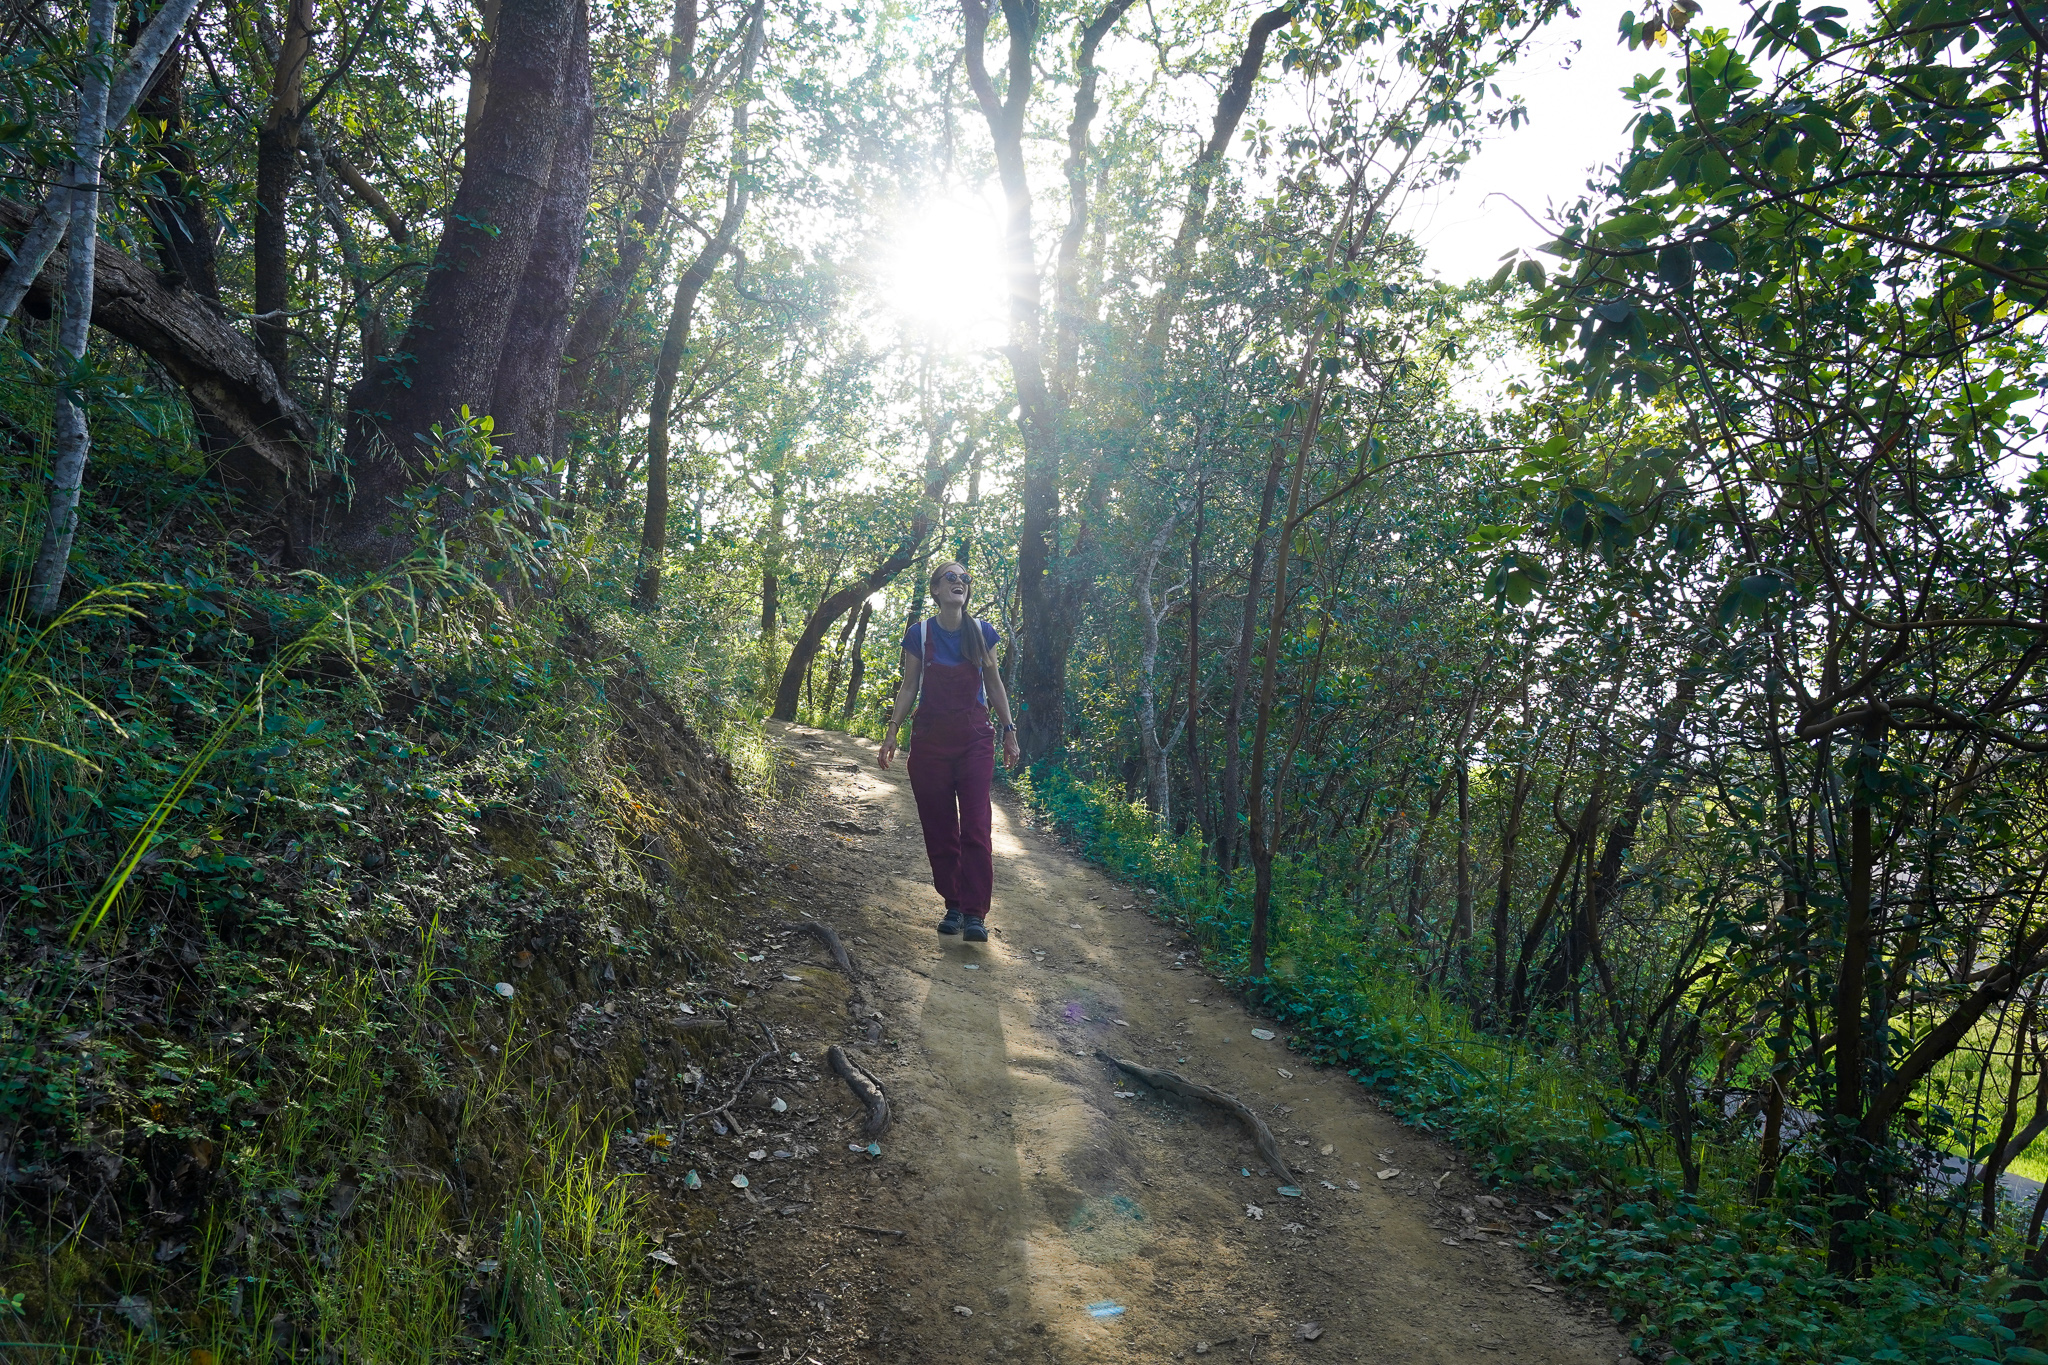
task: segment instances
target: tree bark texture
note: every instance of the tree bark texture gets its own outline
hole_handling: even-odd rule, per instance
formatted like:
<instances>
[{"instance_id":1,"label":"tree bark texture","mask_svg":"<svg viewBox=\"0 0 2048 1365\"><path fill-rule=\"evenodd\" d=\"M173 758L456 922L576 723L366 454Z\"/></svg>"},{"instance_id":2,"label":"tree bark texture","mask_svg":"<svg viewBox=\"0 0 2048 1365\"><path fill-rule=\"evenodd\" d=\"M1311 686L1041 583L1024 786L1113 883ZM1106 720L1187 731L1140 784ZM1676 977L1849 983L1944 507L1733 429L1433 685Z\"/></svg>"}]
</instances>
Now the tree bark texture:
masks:
<instances>
[{"instance_id":1,"label":"tree bark texture","mask_svg":"<svg viewBox=\"0 0 2048 1365\"><path fill-rule=\"evenodd\" d=\"M386 563L407 550L410 537L385 525L397 501L419 481L432 426L454 420L463 408L482 415L492 400L507 334L548 197L548 186L535 169L554 166L557 144L565 133L562 105L583 7L581 0L503 0L490 60L490 95L467 141L466 164L424 287L404 335L391 353L374 361L351 396L347 459L354 481L353 499L328 529L330 541L346 558Z\"/></svg>"},{"instance_id":2,"label":"tree bark texture","mask_svg":"<svg viewBox=\"0 0 2048 1365\"><path fill-rule=\"evenodd\" d=\"M1036 762L1057 752L1065 741L1064 685L1072 632L1059 579L1059 417L1046 381L1042 348L1041 289L1032 235L1032 204L1023 143L1025 118L1035 79L1032 57L1039 14L1033 0L1001 0L1008 33L1006 89L999 95L987 70L985 45L990 12L985 0L959 0L965 24L964 60L970 83L991 134L1006 205L1002 250L1008 296L1009 336L1005 350L1016 390L1023 457L1017 570L1021 620L1018 635L1019 742L1025 762Z\"/></svg>"},{"instance_id":3,"label":"tree bark texture","mask_svg":"<svg viewBox=\"0 0 2048 1365\"><path fill-rule=\"evenodd\" d=\"M154 359L187 392L197 410L222 424L238 443L223 459L230 480L261 497L303 496L308 472L307 453L315 433L311 422L251 342L212 305L186 289L166 286L154 269L101 240L96 244L91 323ZM40 306L52 306L67 288L68 256L48 261L26 294ZM26 206L0 198L0 230L26 231L33 222ZM304 548L303 526L294 547Z\"/></svg>"},{"instance_id":4,"label":"tree bark texture","mask_svg":"<svg viewBox=\"0 0 2048 1365\"><path fill-rule=\"evenodd\" d=\"M577 5L559 115L562 121L541 213L513 309L491 399L495 438L509 455L539 459L551 458L563 356L589 212L594 110L588 39L588 10L586 1Z\"/></svg>"}]
</instances>

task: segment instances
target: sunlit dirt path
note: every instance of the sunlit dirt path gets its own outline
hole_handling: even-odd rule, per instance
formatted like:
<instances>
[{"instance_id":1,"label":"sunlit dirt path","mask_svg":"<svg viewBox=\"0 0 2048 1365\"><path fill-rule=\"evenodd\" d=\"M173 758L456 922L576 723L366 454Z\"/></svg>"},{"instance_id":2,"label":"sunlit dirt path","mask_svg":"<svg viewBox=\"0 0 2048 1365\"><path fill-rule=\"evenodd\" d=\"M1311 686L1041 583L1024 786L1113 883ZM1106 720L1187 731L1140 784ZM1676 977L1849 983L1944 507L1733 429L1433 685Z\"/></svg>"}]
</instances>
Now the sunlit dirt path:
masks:
<instances>
[{"instance_id":1,"label":"sunlit dirt path","mask_svg":"<svg viewBox=\"0 0 2048 1365\"><path fill-rule=\"evenodd\" d=\"M995 937L984 946L940 936L907 778L875 770L872 743L789 726L775 740L809 780L793 827L768 835L803 884L779 893L792 909L832 921L852 942L860 985L833 993L851 1016L852 1053L886 1087L896 1114L879 1159L844 1154L856 1111L828 1073L809 1094L838 1114L843 1128L805 1184L812 1202L785 1221L766 1219L751 1254L769 1278L816 1254L814 1305L832 1323L808 1322L778 1349L771 1331L756 1358L838 1362L1253 1360L1612 1363L1629 1357L1599 1308L1550 1292L1452 1154L1397 1124L1344 1074L1306 1064L1194 966L1188 941L1145 915L1141 898L1023 823L1013 802L997 797ZM1238 1095L1265 1116L1296 1169L1301 1197L1282 1196L1237 1123L1205 1105L1147 1091L1098 1059L1097 1050L1178 1071ZM809 969L786 974L785 1017L814 989Z\"/></svg>"}]
</instances>

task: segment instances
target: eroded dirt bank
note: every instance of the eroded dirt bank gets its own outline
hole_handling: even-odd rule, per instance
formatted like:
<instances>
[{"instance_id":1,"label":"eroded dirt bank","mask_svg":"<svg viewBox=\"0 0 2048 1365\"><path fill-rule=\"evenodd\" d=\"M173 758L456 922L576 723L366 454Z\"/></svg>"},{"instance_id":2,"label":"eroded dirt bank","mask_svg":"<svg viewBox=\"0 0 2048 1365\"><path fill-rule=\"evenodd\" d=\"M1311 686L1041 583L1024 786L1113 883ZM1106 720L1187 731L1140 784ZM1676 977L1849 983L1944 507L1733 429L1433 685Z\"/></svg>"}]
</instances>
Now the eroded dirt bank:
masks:
<instances>
[{"instance_id":1,"label":"eroded dirt bank","mask_svg":"<svg viewBox=\"0 0 2048 1365\"><path fill-rule=\"evenodd\" d=\"M1597 1308L1549 1291L1512 1239L1528 1212L1491 1205L1448 1151L1400 1126L1343 1074L1306 1065L1195 967L1187 940L1144 915L1136 896L1023 822L1015 806L997 798L995 937L985 946L940 937L906 778L876 770L868 742L793 726L776 732L792 800L765 813L761 836L775 868L727 984L775 1041L732 1109L740 1131L645 1154L688 1212L682 1237L715 1287L712 1357L828 1362L1271 1360L1584 1363L1626 1360L1625 1342ZM1238 1124L1206 1105L1158 1094L1118 1076L1097 1050L1182 1072L1240 1096L1265 1116L1299 1176L1301 1197L1282 1196ZM896 1115L876 1157L854 1152L860 1111L822 1059L836 1042L885 1085ZM814 938L775 927L808 916L834 924L855 958L850 982ZM701 1191L676 1189L684 1165L701 1172ZM738 1079L723 1066L707 1094Z\"/></svg>"}]
</instances>

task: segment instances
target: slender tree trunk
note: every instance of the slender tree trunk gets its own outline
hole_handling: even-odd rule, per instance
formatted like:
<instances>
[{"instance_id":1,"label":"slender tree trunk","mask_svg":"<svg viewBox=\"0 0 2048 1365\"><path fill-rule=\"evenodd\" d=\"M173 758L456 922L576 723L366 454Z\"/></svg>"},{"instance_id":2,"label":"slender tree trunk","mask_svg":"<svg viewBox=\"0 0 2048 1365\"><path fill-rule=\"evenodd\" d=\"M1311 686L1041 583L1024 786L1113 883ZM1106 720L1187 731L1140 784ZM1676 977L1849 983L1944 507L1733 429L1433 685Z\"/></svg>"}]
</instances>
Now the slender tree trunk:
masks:
<instances>
[{"instance_id":1,"label":"slender tree trunk","mask_svg":"<svg viewBox=\"0 0 2048 1365\"><path fill-rule=\"evenodd\" d=\"M1248 973L1255 980L1265 977L1271 904L1271 866L1276 852L1267 825L1265 782L1266 750L1277 683L1277 660L1288 608L1288 574L1293 536L1302 503L1308 456L1314 445L1322 416L1325 388L1319 383L1315 388L1297 445L1290 479L1288 501L1275 558L1274 598L1269 617L1255 724L1248 797L1248 822L1255 877Z\"/></svg>"},{"instance_id":2,"label":"slender tree trunk","mask_svg":"<svg viewBox=\"0 0 2048 1365\"><path fill-rule=\"evenodd\" d=\"M1456 909L1451 938L1455 944L1466 944L1472 938L1474 927L1474 908L1471 875L1471 824L1469 800L1469 762L1461 753L1456 768L1456 797L1458 836L1456 879Z\"/></svg>"},{"instance_id":3,"label":"slender tree trunk","mask_svg":"<svg viewBox=\"0 0 2048 1365\"><path fill-rule=\"evenodd\" d=\"M634 211L619 231L613 263L590 293L570 332L561 390L564 409L582 409L599 373L599 364L657 242L663 239L696 121L746 59L748 40L745 36L715 69L693 78L691 73L698 46L700 17L695 0L678 0L674 6L667 69L668 112L658 140L642 172ZM741 34L751 34L762 21L764 0L755 0L741 26Z\"/></svg>"},{"instance_id":4,"label":"slender tree trunk","mask_svg":"<svg viewBox=\"0 0 2048 1365\"><path fill-rule=\"evenodd\" d=\"M298 165L306 63L310 57L314 18L314 0L284 0L282 25L265 115L259 127L256 146L256 201L253 214L252 253L254 331L261 350L282 381L289 384L289 325L291 271L288 208Z\"/></svg>"},{"instance_id":5,"label":"slender tree trunk","mask_svg":"<svg viewBox=\"0 0 2048 1365\"><path fill-rule=\"evenodd\" d=\"M825 712L829 713L833 706L837 705L839 694L839 684L843 675L849 641L862 613L858 611L848 611L830 659L825 690L826 700Z\"/></svg>"},{"instance_id":6,"label":"slender tree trunk","mask_svg":"<svg viewBox=\"0 0 2048 1365\"><path fill-rule=\"evenodd\" d=\"M1142 554L1136 588L1142 633L1141 653L1138 666L1139 704L1138 728L1150 805L1155 817L1162 825L1170 819L1170 798L1166 754L1159 741L1155 688L1155 668L1160 645L1159 624L1163 614L1154 603L1153 584L1158 562L1179 522L1178 509L1170 515Z\"/></svg>"},{"instance_id":7,"label":"slender tree trunk","mask_svg":"<svg viewBox=\"0 0 2048 1365\"><path fill-rule=\"evenodd\" d=\"M1493 1002L1496 1019L1506 1004L1508 984L1507 965L1510 918L1519 837L1528 794L1534 780L1527 758L1518 767L1503 830L1498 883L1496 887L1492 921L1493 943Z\"/></svg>"},{"instance_id":8,"label":"slender tree trunk","mask_svg":"<svg viewBox=\"0 0 2048 1365\"><path fill-rule=\"evenodd\" d=\"M857 709L865 674L865 641L872 614L872 601L864 601L861 608L851 647L852 652L851 671L842 718L850 721Z\"/></svg>"},{"instance_id":9,"label":"slender tree trunk","mask_svg":"<svg viewBox=\"0 0 2048 1365\"><path fill-rule=\"evenodd\" d=\"M1862 1248L1848 1226L1868 1217L1869 1166L1856 1135L1865 1117L1864 1081L1866 1016L1872 943L1871 903L1875 857L1872 834L1873 795L1865 789L1860 765L1874 762L1887 734L1888 711L1874 704L1864 728L1856 789L1852 796L1850 865L1845 894L1843 949L1835 999L1835 1202L1831 1212L1829 1265L1837 1274L1854 1274L1862 1258Z\"/></svg>"},{"instance_id":10,"label":"slender tree trunk","mask_svg":"<svg viewBox=\"0 0 2048 1365\"><path fill-rule=\"evenodd\" d=\"M695 307L703 288L721 260L732 247L749 204L752 182L747 167L750 101L743 97L735 107L724 211L717 231L679 281L657 364L649 415L647 489L634 600L641 612L652 612L659 602L669 506L669 476L674 396L682 359L687 351ZM739 78L742 88L749 86L762 43L762 12L757 4L746 39Z\"/></svg>"},{"instance_id":11,"label":"slender tree trunk","mask_svg":"<svg viewBox=\"0 0 2048 1365\"><path fill-rule=\"evenodd\" d=\"M1281 476L1285 469L1284 446L1275 442L1261 497L1260 511L1247 569L1247 584L1239 637L1233 665L1231 698L1223 726L1225 752L1216 829L1216 852L1219 875L1224 875L1237 864L1239 848L1237 825L1240 806L1240 755L1243 708L1249 684L1251 662L1257 636L1257 618L1271 516Z\"/></svg>"},{"instance_id":12,"label":"slender tree trunk","mask_svg":"<svg viewBox=\"0 0 2048 1365\"><path fill-rule=\"evenodd\" d=\"M810 615L780 676L771 719L791 722L796 716L799 690L826 632L834 621L895 580L907 568L931 534L932 519L921 511L897 546L865 576L828 595Z\"/></svg>"},{"instance_id":13,"label":"slender tree trunk","mask_svg":"<svg viewBox=\"0 0 2048 1365\"><path fill-rule=\"evenodd\" d=\"M93 0L88 12L85 54L74 137L75 157L69 172L69 219L66 231L67 270L63 309L57 328L58 357L72 372L61 376L57 393L46 526L31 575L26 607L32 616L48 617L57 611L77 525L77 513L91 436L82 388L94 296L100 172L104 149L109 96L107 67L112 58L115 0Z\"/></svg>"},{"instance_id":14,"label":"slender tree trunk","mask_svg":"<svg viewBox=\"0 0 2048 1365\"><path fill-rule=\"evenodd\" d=\"M1206 780L1199 745L1202 689L1200 662L1201 546L1204 527L1204 502L1206 479L1198 480L1195 497L1195 519L1190 542L1187 639L1187 676L1186 759L1188 771L1188 818L1206 847L1210 837Z\"/></svg>"},{"instance_id":15,"label":"slender tree trunk","mask_svg":"<svg viewBox=\"0 0 2048 1365\"><path fill-rule=\"evenodd\" d=\"M22 235L14 247L12 259L0 274L0 332L4 329L37 282L50 258L69 230L77 167L69 165L63 177L50 190L31 219L21 227ZM97 117L101 133L101 143L124 123L197 6L198 0L169 0L156 11L126 55L106 92ZM97 159L91 184L97 186ZM88 148L78 147L78 156L88 155ZM98 142L90 155L101 156ZM83 84L100 79L89 74Z\"/></svg>"}]
</instances>

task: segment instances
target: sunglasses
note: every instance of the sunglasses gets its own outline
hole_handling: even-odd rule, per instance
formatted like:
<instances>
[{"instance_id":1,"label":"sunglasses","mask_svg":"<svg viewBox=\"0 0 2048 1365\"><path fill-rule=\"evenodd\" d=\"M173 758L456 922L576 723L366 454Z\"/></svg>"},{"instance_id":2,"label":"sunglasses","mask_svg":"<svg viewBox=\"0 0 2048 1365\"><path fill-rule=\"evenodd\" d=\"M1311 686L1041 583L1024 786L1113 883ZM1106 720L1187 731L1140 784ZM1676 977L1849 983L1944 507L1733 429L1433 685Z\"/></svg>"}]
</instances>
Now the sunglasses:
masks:
<instances>
[{"instance_id":1,"label":"sunglasses","mask_svg":"<svg viewBox=\"0 0 2048 1365\"><path fill-rule=\"evenodd\" d=\"M939 582L947 584L956 584L966 585L971 583L971 577L967 574L955 572L947 572L939 576Z\"/></svg>"}]
</instances>

